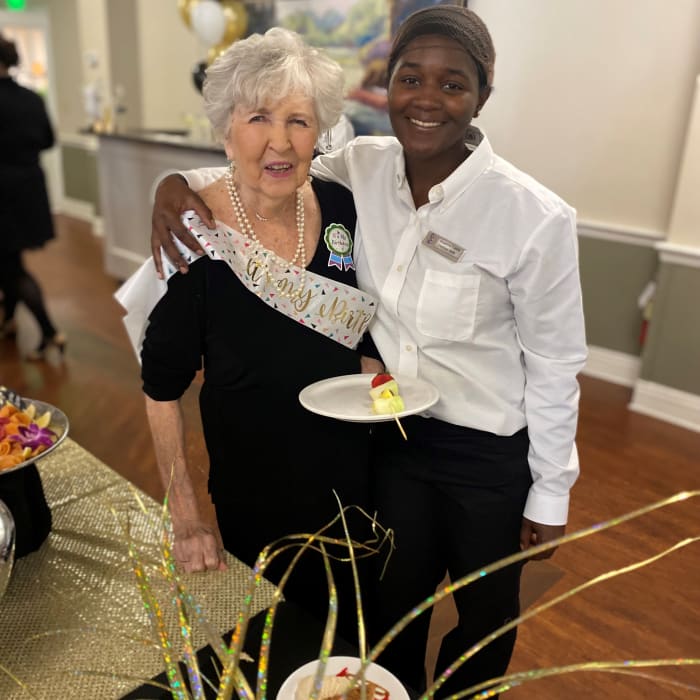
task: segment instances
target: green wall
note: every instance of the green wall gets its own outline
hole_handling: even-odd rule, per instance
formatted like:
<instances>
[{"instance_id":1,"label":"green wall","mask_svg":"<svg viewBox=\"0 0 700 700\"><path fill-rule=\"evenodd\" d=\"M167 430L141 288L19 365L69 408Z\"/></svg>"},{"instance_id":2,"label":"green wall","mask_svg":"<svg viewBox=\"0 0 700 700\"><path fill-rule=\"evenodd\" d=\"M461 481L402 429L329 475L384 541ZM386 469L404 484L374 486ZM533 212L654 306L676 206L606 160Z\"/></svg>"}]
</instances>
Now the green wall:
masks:
<instances>
[{"instance_id":1,"label":"green wall","mask_svg":"<svg viewBox=\"0 0 700 700\"><path fill-rule=\"evenodd\" d=\"M639 355L641 351L639 339L642 318L637 299L649 281L655 279L659 256L653 246L644 246L580 236L579 241L580 269L587 339L588 344L632 355Z\"/></svg>"},{"instance_id":2,"label":"green wall","mask_svg":"<svg viewBox=\"0 0 700 700\"><path fill-rule=\"evenodd\" d=\"M661 262L648 337L644 350L640 375L642 379L694 394L700 395L700 268Z\"/></svg>"},{"instance_id":3,"label":"green wall","mask_svg":"<svg viewBox=\"0 0 700 700\"><path fill-rule=\"evenodd\" d=\"M642 357L639 378L700 396L700 267L659 262L659 253L654 247L579 236L580 267L587 338L589 345ZM640 349L639 336L642 318L637 298L650 280L656 280L657 284L649 329L644 347Z\"/></svg>"},{"instance_id":4,"label":"green wall","mask_svg":"<svg viewBox=\"0 0 700 700\"><path fill-rule=\"evenodd\" d=\"M65 196L73 199L87 202L93 205L96 215L100 215L98 185L97 164L96 153L76 146L62 145L62 164Z\"/></svg>"}]
</instances>

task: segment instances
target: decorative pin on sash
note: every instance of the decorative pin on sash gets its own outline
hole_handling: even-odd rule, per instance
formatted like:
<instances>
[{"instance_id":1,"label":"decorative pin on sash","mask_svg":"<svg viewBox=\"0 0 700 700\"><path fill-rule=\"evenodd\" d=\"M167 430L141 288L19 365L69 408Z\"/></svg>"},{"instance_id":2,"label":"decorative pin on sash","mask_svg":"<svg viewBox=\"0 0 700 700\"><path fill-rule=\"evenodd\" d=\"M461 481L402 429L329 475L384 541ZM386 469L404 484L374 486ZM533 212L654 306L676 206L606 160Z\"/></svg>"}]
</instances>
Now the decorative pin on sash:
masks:
<instances>
[{"instance_id":1,"label":"decorative pin on sash","mask_svg":"<svg viewBox=\"0 0 700 700\"><path fill-rule=\"evenodd\" d=\"M355 269L352 253L353 243L352 238L348 230L341 224L334 223L325 228L324 241L330 253L328 263L328 267L334 266L341 270L346 270Z\"/></svg>"}]
</instances>

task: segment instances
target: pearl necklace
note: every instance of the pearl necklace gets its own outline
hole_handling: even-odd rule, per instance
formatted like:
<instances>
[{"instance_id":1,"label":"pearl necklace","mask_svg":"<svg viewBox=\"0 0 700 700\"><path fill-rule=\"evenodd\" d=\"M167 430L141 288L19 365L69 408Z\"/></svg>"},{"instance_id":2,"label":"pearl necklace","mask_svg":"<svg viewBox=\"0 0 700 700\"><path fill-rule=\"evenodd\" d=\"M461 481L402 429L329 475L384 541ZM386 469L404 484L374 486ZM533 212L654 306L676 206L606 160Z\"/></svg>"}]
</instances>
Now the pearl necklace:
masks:
<instances>
[{"instance_id":1,"label":"pearl necklace","mask_svg":"<svg viewBox=\"0 0 700 700\"><path fill-rule=\"evenodd\" d=\"M293 257L289 262L268 250L267 259L264 263L260 262L256 263L264 269L268 279L276 286L278 295L294 300L300 297L304 290L306 274L306 255L304 238L305 222L305 211L303 195L299 188L296 193L296 221L298 233L297 246ZM254 252L259 259L260 251L265 248L258 239L245 211L237 187L233 180L233 166L225 174L226 183L233 210L242 232L255 243ZM281 290L277 279L271 275L268 264L276 262L278 267L285 268L298 262L301 269L301 273L296 291Z\"/></svg>"}]
</instances>

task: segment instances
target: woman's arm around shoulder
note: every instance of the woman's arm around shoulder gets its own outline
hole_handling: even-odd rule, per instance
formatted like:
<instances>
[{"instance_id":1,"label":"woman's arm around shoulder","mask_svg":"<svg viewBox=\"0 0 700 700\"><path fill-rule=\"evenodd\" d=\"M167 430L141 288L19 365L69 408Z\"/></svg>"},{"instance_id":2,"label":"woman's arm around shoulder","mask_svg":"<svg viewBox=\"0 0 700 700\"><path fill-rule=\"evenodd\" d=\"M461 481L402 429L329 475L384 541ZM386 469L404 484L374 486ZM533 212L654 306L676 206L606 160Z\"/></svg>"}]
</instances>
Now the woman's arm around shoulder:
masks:
<instances>
[{"instance_id":1,"label":"woman's arm around shoulder","mask_svg":"<svg viewBox=\"0 0 700 700\"><path fill-rule=\"evenodd\" d=\"M310 171L311 175L325 181L334 182L350 189L350 179L345 156L349 144L354 142L350 141L348 144L330 153L318 155L314 158L311 164Z\"/></svg>"},{"instance_id":2,"label":"woman's arm around shoulder","mask_svg":"<svg viewBox=\"0 0 700 700\"><path fill-rule=\"evenodd\" d=\"M194 210L209 228L215 228L214 218L209 208L197 192L224 175L225 168L203 168L201 169L168 174L160 180L155 190L152 214L151 247L154 262L158 276L163 279L162 250L183 274L188 271L188 264L175 245L173 235L187 247L201 256L201 247L182 222L182 214L188 210Z\"/></svg>"}]
</instances>

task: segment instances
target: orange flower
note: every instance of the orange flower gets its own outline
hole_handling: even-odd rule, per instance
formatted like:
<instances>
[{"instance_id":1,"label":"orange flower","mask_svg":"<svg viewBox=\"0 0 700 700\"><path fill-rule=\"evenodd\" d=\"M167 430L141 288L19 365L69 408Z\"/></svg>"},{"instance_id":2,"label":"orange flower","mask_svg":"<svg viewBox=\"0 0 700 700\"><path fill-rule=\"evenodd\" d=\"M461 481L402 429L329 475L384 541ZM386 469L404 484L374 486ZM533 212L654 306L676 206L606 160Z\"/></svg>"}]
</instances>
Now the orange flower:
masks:
<instances>
[{"instance_id":1,"label":"orange flower","mask_svg":"<svg viewBox=\"0 0 700 700\"><path fill-rule=\"evenodd\" d=\"M36 416L36 408L33 404L22 410L9 403L5 403L0 409L0 469L10 468L39 455L51 446L57 437L48 427L51 416L48 411L40 416Z\"/></svg>"}]
</instances>

